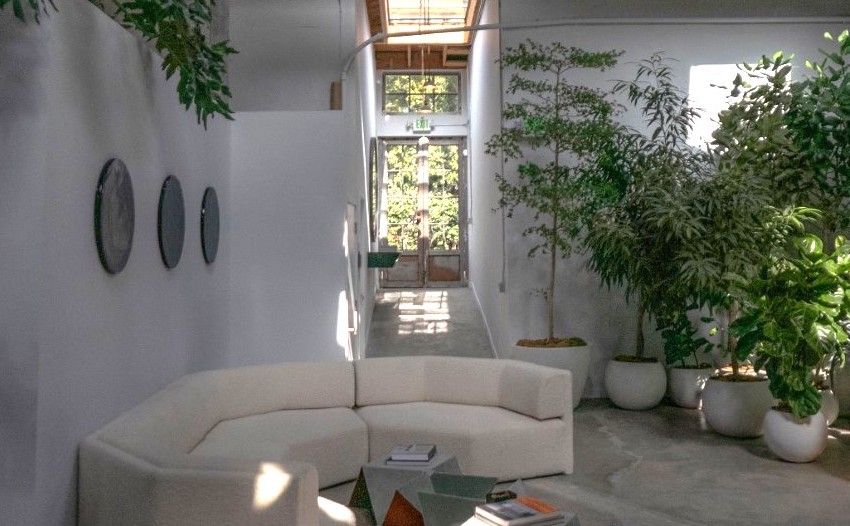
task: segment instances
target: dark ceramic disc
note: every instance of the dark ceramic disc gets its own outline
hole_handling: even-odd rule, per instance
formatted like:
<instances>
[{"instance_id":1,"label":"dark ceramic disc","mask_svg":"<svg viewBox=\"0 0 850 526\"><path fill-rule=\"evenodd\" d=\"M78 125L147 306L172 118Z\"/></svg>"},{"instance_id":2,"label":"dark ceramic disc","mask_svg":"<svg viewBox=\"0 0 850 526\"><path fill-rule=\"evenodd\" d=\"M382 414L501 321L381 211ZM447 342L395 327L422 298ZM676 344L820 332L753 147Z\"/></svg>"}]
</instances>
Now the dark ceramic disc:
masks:
<instances>
[{"instance_id":1,"label":"dark ceramic disc","mask_svg":"<svg viewBox=\"0 0 850 526\"><path fill-rule=\"evenodd\" d=\"M132 246L135 219L133 187L129 173L124 163L118 159L112 159L103 166L96 190L94 218L96 243L100 261L106 271L111 274L116 274L122 271L128 262Z\"/></svg>"},{"instance_id":2,"label":"dark ceramic disc","mask_svg":"<svg viewBox=\"0 0 850 526\"><path fill-rule=\"evenodd\" d=\"M203 255L207 264L211 264L215 261L218 249L220 224L219 209L217 194L213 187L208 187L205 191L203 198L201 212L201 239Z\"/></svg>"},{"instance_id":3,"label":"dark ceramic disc","mask_svg":"<svg viewBox=\"0 0 850 526\"><path fill-rule=\"evenodd\" d=\"M174 176L168 176L163 183L159 201L158 222L158 234L160 251L164 265L170 269L176 267L180 260L184 244L185 226L185 210L182 190L179 180Z\"/></svg>"}]
</instances>

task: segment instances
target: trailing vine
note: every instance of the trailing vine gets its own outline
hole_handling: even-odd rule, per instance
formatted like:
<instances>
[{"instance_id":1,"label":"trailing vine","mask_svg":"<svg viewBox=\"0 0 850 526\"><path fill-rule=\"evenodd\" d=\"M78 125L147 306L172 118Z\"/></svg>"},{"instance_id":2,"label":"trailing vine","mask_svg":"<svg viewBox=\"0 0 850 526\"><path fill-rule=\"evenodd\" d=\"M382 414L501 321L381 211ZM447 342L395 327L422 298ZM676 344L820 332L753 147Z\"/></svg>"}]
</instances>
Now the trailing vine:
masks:
<instances>
[{"instance_id":1,"label":"trailing vine","mask_svg":"<svg viewBox=\"0 0 850 526\"><path fill-rule=\"evenodd\" d=\"M232 111L229 105L231 92L225 81L226 71L226 57L237 52L224 41L210 44L205 33L211 23L214 0L115 0L116 11L113 17L125 27L133 29L153 44L163 58L162 68L168 79L179 72L177 89L179 101L188 111L193 105L198 122L206 128L209 118L218 115L232 121ZM29 10L33 20L39 24L41 15L49 14L49 6L56 10L53 0L0 0L0 12L10 3L14 16L23 22L27 22L26 10ZM91 2L102 8L97 0Z\"/></svg>"}]
</instances>

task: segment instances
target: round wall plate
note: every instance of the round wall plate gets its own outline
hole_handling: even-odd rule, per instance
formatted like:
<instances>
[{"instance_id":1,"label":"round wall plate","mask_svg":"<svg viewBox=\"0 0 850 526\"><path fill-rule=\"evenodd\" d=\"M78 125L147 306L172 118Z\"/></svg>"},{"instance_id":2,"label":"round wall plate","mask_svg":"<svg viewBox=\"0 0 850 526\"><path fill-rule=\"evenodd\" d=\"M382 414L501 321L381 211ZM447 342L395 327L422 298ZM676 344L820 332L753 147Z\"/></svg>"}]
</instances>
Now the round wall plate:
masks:
<instances>
[{"instance_id":1,"label":"round wall plate","mask_svg":"<svg viewBox=\"0 0 850 526\"><path fill-rule=\"evenodd\" d=\"M185 211L183 194L179 180L174 176L168 176L163 183L159 200L158 219L158 229L159 247L163 262L167 268L171 269L177 266L182 255L185 232Z\"/></svg>"},{"instance_id":2,"label":"round wall plate","mask_svg":"<svg viewBox=\"0 0 850 526\"><path fill-rule=\"evenodd\" d=\"M203 255L207 264L211 264L215 261L217 254L219 241L220 215L217 194L213 187L207 187L203 196L201 211L201 240Z\"/></svg>"},{"instance_id":3,"label":"round wall plate","mask_svg":"<svg viewBox=\"0 0 850 526\"><path fill-rule=\"evenodd\" d=\"M131 178L126 166L120 159L115 158L110 160L104 165L99 178L96 191L94 213L94 228L98 255L104 269L111 274L120 273L127 264L131 251L134 232L135 215L133 190Z\"/></svg>"}]
</instances>

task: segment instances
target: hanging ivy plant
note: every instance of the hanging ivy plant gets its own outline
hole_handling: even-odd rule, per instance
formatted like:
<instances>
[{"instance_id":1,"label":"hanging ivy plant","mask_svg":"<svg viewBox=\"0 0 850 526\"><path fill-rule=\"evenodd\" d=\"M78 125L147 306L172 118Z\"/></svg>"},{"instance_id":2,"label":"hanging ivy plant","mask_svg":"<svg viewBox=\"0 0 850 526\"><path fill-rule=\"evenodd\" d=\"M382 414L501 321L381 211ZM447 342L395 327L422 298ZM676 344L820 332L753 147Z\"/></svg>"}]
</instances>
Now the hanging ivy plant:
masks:
<instances>
[{"instance_id":1,"label":"hanging ivy plant","mask_svg":"<svg viewBox=\"0 0 850 526\"><path fill-rule=\"evenodd\" d=\"M225 82L226 70L226 57L237 52L226 41L210 44L205 34L211 23L214 0L115 0L116 10L114 18L125 27L133 29L153 44L163 58L162 66L168 80L175 72L180 74L177 89L179 101L188 109L194 106L198 122L206 127L209 118L218 115L232 121L232 111L229 105L231 93ZM55 8L52 0L0 0L0 12L11 3L14 16L23 22L27 21L26 11L30 10L32 18L36 23L40 23L40 16L49 12L49 7ZM97 0L91 0L100 7Z\"/></svg>"}]
</instances>

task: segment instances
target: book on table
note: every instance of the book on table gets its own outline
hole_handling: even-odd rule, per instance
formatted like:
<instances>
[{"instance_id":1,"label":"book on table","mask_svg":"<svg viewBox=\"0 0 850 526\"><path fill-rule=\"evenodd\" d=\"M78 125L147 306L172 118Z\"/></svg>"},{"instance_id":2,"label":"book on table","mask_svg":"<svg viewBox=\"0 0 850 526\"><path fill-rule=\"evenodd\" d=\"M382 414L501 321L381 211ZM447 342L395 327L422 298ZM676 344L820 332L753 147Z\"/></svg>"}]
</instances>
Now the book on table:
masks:
<instances>
[{"instance_id":1,"label":"book on table","mask_svg":"<svg viewBox=\"0 0 850 526\"><path fill-rule=\"evenodd\" d=\"M393 448L389 457L388 462L392 461L393 463L402 462L429 462L436 454L436 446L431 444L411 444L407 445L398 445Z\"/></svg>"},{"instance_id":2,"label":"book on table","mask_svg":"<svg viewBox=\"0 0 850 526\"><path fill-rule=\"evenodd\" d=\"M498 526L545 526L562 524L565 518L564 512L558 508L542 500L528 496L520 496L515 499L476 506L475 516L490 524Z\"/></svg>"}]
</instances>

